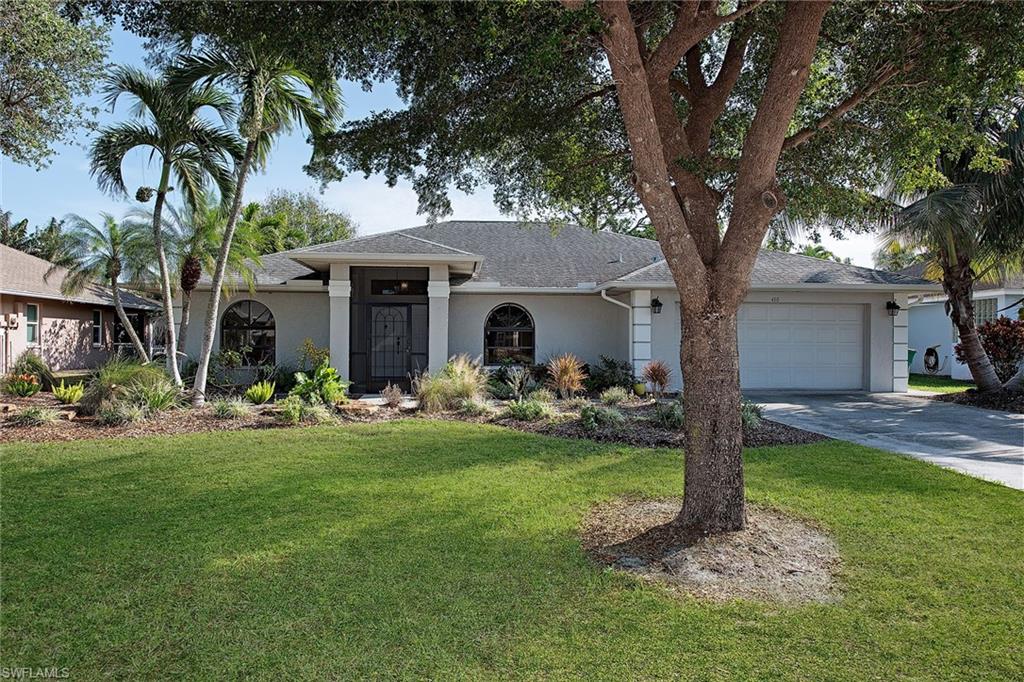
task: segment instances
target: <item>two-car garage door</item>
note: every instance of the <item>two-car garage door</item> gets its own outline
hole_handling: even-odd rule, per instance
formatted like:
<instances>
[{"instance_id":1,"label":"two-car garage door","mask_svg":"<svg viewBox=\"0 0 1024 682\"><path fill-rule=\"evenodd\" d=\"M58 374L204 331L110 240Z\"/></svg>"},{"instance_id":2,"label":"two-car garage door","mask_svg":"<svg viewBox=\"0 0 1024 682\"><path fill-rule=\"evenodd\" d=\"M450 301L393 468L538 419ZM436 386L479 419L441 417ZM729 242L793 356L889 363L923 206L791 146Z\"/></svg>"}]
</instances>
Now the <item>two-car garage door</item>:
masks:
<instances>
[{"instance_id":1,"label":"two-car garage door","mask_svg":"<svg viewBox=\"0 0 1024 682\"><path fill-rule=\"evenodd\" d=\"M746 389L815 389L819 390L862 389L865 384L865 309L863 305L818 304L748 303L742 306L738 318L741 386Z\"/></svg>"}]
</instances>

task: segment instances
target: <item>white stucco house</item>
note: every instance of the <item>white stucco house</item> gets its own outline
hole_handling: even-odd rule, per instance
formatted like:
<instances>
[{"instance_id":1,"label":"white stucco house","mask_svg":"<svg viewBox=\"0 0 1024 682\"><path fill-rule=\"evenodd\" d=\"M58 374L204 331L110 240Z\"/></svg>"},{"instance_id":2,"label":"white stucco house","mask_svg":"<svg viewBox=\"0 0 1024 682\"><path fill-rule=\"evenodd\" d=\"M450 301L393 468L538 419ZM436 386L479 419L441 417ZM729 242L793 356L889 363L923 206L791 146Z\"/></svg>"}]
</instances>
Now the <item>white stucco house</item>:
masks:
<instances>
[{"instance_id":1,"label":"white stucco house","mask_svg":"<svg viewBox=\"0 0 1024 682\"><path fill-rule=\"evenodd\" d=\"M450 357L463 352L492 366L506 358L539 364L554 354L572 352L591 364L604 355L631 362L637 374L650 359L660 358L674 368L673 389L680 389L680 330L678 296L657 242L567 225L555 230L543 223L453 221L318 245L264 256L254 292L237 283L238 292L222 302L215 347L249 348L250 361L295 364L304 338L330 349L331 363L354 383L353 393L374 392L389 382L406 382L413 372L438 369ZM939 287L922 279L767 250L759 255L739 322L741 381L746 389L777 389L907 391L908 297L937 292ZM205 315L206 296L193 296L192 320L197 328ZM198 356L201 334L193 327L185 351Z\"/></svg>"},{"instance_id":2,"label":"white stucco house","mask_svg":"<svg viewBox=\"0 0 1024 682\"><path fill-rule=\"evenodd\" d=\"M936 374L962 380L973 380L968 367L956 359L953 348L959 341L957 332L945 311L946 295L940 291L911 297L909 311L909 344L917 352L909 370L914 373L925 373L924 358L927 348L936 347L939 365ZM1024 277L1011 277L995 282L975 284L973 299L976 325L993 320L1000 316L1016 319L1024 296ZM925 268L922 263L899 271L905 276L917 278L922 277Z\"/></svg>"}]
</instances>

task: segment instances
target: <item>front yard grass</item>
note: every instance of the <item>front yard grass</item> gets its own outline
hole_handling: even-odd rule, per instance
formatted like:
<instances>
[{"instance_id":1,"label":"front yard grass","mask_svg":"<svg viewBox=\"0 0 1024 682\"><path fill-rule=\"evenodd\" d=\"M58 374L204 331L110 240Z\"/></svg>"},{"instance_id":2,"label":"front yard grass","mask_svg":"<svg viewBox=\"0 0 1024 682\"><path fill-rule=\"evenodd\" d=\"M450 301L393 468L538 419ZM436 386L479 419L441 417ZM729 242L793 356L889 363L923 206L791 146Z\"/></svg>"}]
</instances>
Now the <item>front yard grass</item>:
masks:
<instances>
[{"instance_id":1,"label":"front yard grass","mask_svg":"<svg viewBox=\"0 0 1024 682\"><path fill-rule=\"evenodd\" d=\"M843 556L841 603L794 608L745 602L711 604L681 597L591 564L578 548L577 525L590 504L620 495L678 495L682 479L680 452L571 441L464 423L411 420L376 424L3 447L0 567L3 573L0 666L67 667L72 678L376 678L779 679L1014 678L1024 655L1024 494L876 450L839 442L746 451L748 498L812 520L832 532Z\"/></svg>"},{"instance_id":2,"label":"front yard grass","mask_svg":"<svg viewBox=\"0 0 1024 682\"><path fill-rule=\"evenodd\" d=\"M923 374L911 374L909 378L909 389L918 390L940 393L956 393L965 391L970 388L974 388L974 383L970 381L955 380L948 377L927 375Z\"/></svg>"}]
</instances>

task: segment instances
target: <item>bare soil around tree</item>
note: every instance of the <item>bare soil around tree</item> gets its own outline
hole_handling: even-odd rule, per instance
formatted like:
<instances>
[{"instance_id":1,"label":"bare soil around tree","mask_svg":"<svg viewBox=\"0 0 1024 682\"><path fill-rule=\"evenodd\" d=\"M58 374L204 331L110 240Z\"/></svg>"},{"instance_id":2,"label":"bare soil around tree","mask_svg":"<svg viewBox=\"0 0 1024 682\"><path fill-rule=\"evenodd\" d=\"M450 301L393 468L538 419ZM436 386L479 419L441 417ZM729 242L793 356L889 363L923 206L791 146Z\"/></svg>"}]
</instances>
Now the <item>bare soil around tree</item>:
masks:
<instances>
[{"instance_id":1,"label":"bare soil around tree","mask_svg":"<svg viewBox=\"0 0 1024 682\"><path fill-rule=\"evenodd\" d=\"M673 593L719 602L739 599L784 604L831 603L841 600L841 591L836 577L841 565L838 548L826 532L806 522L773 509L750 505L747 510L747 525L745 530L706 537L692 536L673 523L681 505L681 498L648 499L624 498L594 507L584 520L581 529L582 544L590 557L597 562L666 587Z\"/></svg>"}]
</instances>

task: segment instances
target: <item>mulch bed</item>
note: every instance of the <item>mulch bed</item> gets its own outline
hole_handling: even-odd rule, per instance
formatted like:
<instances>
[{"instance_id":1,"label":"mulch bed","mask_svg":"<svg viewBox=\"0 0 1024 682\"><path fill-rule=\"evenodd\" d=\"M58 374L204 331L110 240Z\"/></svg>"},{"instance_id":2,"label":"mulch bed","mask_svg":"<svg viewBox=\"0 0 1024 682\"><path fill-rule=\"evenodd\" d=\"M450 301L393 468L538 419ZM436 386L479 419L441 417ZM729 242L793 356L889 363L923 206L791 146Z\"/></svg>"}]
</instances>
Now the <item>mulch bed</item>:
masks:
<instances>
[{"instance_id":1,"label":"mulch bed","mask_svg":"<svg viewBox=\"0 0 1024 682\"><path fill-rule=\"evenodd\" d=\"M1024 393L1020 392L1013 393L1005 392L990 394L983 394L974 389L969 389L965 391L955 393L937 394L931 397L935 400L988 409L1000 410L1024 415Z\"/></svg>"},{"instance_id":2,"label":"mulch bed","mask_svg":"<svg viewBox=\"0 0 1024 682\"><path fill-rule=\"evenodd\" d=\"M581 526L581 539L585 552L597 562L669 588L675 593L716 601L739 599L794 604L835 602L842 598L836 577L841 564L838 548L825 531L776 510L752 505L747 507L747 522L745 530L706 537L696 537L672 523L681 506L681 499L627 499L613 501L593 508Z\"/></svg>"}]
</instances>

